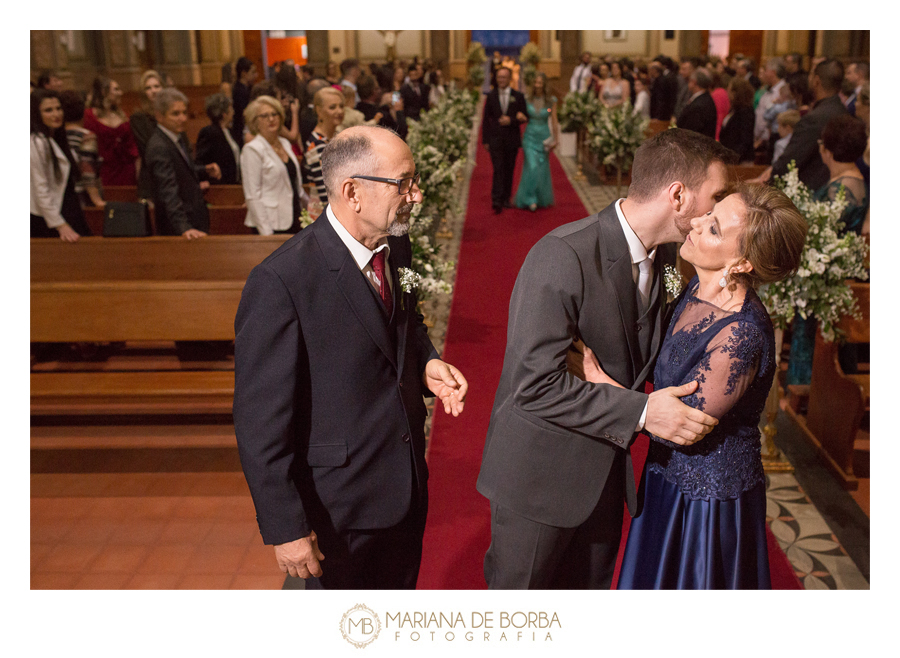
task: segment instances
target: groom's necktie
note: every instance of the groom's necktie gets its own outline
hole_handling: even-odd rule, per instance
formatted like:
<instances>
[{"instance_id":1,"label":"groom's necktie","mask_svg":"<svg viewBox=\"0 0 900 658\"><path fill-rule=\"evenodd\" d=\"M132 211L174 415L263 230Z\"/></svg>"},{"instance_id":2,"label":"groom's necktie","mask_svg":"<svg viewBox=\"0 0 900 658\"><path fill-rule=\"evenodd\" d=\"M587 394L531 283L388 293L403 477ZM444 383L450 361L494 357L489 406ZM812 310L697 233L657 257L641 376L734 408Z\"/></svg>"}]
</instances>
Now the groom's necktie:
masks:
<instances>
[{"instance_id":1,"label":"groom's necktie","mask_svg":"<svg viewBox=\"0 0 900 658\"><path fill-rule=\"evenodd\" d=\"M386 278L385 265L385 250L381 250L374 255L372 261L372 267L379 281L379 291L381 298L385 305L389 317L392 317L393 306L392 295L389 283Z\"/></svg>"},{"instance_id":2,"label":"groom's necktie","mask_svg":"<svg viewBox=\"0 0 900 658\"><path fill-rule=\"evenodd\" d=\"M509 99L509 88L500 91L500 95L501 109L504 114L507 112Z\"/></svg>"},{"instance_id":3,"label":"groom's necktie","mask_svg":"<svg viewBox=\"0 0 900 658\"><path fill-rule=\"evenodd\" d=\"M648 257L638 263L639 272L637 286L644 311L648 307L652 284L652 270L653 260Z\"/></svg>"}]
</instances>

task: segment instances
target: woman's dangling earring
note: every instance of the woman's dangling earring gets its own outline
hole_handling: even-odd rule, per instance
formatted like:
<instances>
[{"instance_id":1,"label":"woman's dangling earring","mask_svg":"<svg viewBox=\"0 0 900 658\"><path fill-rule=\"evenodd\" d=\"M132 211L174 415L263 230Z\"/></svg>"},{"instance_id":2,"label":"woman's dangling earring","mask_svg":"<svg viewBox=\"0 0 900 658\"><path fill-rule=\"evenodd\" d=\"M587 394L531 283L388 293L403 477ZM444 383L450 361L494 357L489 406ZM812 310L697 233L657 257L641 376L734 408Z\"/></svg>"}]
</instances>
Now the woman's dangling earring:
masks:
<instances>
[{"instance_id":1,"label":"woman's dangling earring","mask_svg":"<svg viewBox=\"0 0 900 658\"><path fill-rule=\"evenodd\" d=\"M726 288L728 284L727 279L727 269L726 272L721 278L719 282L720 287L724 289L725 288Z\"/></svg>"}]
</instances>

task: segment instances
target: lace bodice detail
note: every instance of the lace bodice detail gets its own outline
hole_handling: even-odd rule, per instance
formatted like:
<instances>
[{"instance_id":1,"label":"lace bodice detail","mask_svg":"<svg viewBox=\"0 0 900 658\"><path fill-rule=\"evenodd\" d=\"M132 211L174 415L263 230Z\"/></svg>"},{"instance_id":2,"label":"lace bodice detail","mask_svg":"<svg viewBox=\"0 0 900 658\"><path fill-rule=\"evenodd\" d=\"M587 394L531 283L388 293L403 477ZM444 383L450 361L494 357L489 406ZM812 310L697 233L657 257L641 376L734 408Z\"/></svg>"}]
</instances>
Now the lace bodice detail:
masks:
<instances>
[{"instance_id":1,"label":"lace bodice detail","mask_svg":"<svg viewBox=\"0 0 900 658\"><path fill-rule=\"evenodd\" d=\"M653 436L648 457L648 468L662 474L691 499L731 499L765 481L761 460L759 423L775 372L774 331L766 310L754 291L749 290L741 308L736 311L725 311L694 296L699 282L695 276L676 309L657 361L654 385L656 389L679 385L695 380L700 384L695 394L681 398L683 402L718 418L720 422L711 433L692 446L683 447Z\"/></svg>"}]
</instances>

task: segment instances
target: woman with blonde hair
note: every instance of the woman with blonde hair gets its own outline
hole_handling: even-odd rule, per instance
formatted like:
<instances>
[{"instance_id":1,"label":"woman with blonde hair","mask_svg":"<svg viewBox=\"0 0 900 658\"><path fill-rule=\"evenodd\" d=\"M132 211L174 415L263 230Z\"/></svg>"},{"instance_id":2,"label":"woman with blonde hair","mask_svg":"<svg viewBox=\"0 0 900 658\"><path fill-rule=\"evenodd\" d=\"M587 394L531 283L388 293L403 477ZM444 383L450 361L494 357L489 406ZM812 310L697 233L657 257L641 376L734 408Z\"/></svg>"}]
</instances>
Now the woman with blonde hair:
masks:
<instances>
[{"instance_id":1,"label":"woman with blonde hair","mask_svg":"<svg viewBox=\"0 0 900 658\"><path fill-rule=\"evenodd\" d=\"M316 92L313 102L318 121L305 146L304 154L311 181L315 185L317 194L321 203L327 203L327 195L321 168L321 154L327 144L336 132L337 128L344 120L344 97L342 93L333 87L326 87Z\"/></svg>"},{"instance_id":2,"label":"woman with blonde hair","mask_svg":"<svg viewBox=\"0 0 900 658\"><path fill-rule=\"evenodd\" d=\"M161 74L154 70L147 70L141 75L140 87L143 93L139 109L134 112L130 119L130 127L142 162L138 178L138 194L140 198L150 198L152 194L151 184L149 173L143 165L144 154L146 149L147 142L155 129L157 124L153 107L153 102L157 94L163 87L163 79Z\"/></svg>"},{"instance_id":3,"label":"woman with blonde hair","mask_svg":"<svg viewBox=\"0 0 900 658\"><path fill-rule=\"evenodd\" d=\"M618 589L771 589L766 536L766 477L762 466L759 421L775 376L775 342L772 321L754 289L763 284L780 281L794 273L801 262L808 224L784 192L766 186L745 184L703 216L694 218L679 254L697 270L679 299L661 346L654 373L655 389L698 382L697 390L680 401L717 418L719 423L700 442L682 447L652 435L643 479L644 509L630 525ZM596 384L621 386L604 372L593 354L579 343L583 353L571 352L570 367L573 374Z\"/></svg>"},{"instance_id":4,"label":"woman with blonde hair","mask_svg":"<svg viewBox=\"0 0 900 658\"><path fill-rule=\"evenodd\" d=\"M299 216L309 203L309 197L304 189L299 163L291 148L289 141L280 135L285 116L285 111L281 102L272 96L263 95L250 102L244 113L245 125L254 138L244 145L240 155L241 178L247 209L245 225L253 228L261 235L271 235L275 233L297 233L300 229Z\"/></svg>"},{"instance_id":5,"label":"woman with blonde hair","mask_svg":"<svg viewBox=\"0 0 900 658\"><path fill-rule=\"evenodd\" d=\"M551 94L547 88L547 77L543 72L538 72L526 97L528 119L522 140L522 148L524 155L524 163L518 188L515 197L515 205L519 208L527 208L533 212L539 207L553 206L554 198L549 161L549 153L558 143L559 127L556 115L556 97Z\"/></svg>"}]
</instances>

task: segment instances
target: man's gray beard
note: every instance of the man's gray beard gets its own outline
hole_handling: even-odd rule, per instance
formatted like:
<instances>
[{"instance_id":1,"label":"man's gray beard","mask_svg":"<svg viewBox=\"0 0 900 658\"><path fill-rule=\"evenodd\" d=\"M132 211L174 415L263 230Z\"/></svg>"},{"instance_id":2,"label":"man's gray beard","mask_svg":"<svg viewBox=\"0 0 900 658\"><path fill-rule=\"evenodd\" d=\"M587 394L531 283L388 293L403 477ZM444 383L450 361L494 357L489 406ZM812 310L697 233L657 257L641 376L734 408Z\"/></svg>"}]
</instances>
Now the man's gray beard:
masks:
<instances>
[{"instance_id":1,"label":"man's gray beard","mask_svg":"<svg viewBox=\"0 0 900 658\"><path fill-rule=\"evenodd\" d=\"M406 235L409 231L410 227L410 223L408 221L403 223L395 219L388 227L388 232L390 236L396 237L400 237Z\"/></svg>"},{"instance_id":2,"label":"man's gray beard","mask_svg":"<svg viewBox=\"0 0 900 658\"><path fill-rule=\"evenodd\" d=\"M405 235L409 232L410 226L410 217L409 213L412 209L412 206L409 206L409 211L402 215L399 213L395 220L390 223L387 230L389 234L394 237L400 237ZM400 216L405 217L405 220L401 220ZM405 209L401 209L401 211L405 211Z\"/></svg>"}]
</instances>

